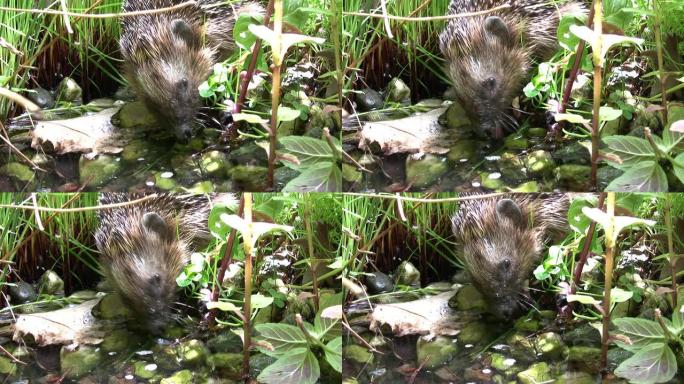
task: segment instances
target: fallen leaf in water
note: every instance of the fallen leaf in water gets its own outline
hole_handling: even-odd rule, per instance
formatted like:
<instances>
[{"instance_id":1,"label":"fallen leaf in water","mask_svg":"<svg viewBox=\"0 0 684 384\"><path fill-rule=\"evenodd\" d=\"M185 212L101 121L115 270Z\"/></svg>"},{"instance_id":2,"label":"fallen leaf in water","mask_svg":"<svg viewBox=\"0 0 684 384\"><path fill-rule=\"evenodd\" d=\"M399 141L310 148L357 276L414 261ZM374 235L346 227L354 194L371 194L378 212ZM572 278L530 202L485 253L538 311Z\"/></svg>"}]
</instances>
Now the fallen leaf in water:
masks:
<instances>
[{"instance_id":1,"label":"fallen leaf in water","mask_svg":"<svg viewBox=\"0 0 684 384\"><path fill-rule=\"evenodd\" d=\"M460 133L456 130L443 127L438 121L440 116L445 112L447 108L439 108L432 111L396 120L370 122L364 123L359 132L359 148L364 150L379 146L381 152L386 156L399 153L421 153L444 154L459 140Z\"/></svg>"},{"instance_id":2,"label":"fallen leaf in water","mask_svg":"<svg viewBox=\"0 0 684 384\"><path fill-rule=\"evenodd\" d=\"M460 332L461 323L465 320L458 312L450 307L448 301L457 291L449 291L427 298L408 302L391 304L381 304L375 305L370 316L370 323L369 330L379 332L382 326L389 326L394 336L402 336L415 334L435 336L440 335L453 336Z\"/></svg>"},{"instance_id":3,"label":"fallen leaf in water","mask_svg":"<svg viewBox=\"0 0 684 384\"><path fill-rule=\"evenodd\" d=\"M98 325L91 312L100 299L93 299L78 305L54 311L19 315L14 326L13 340L17 342L28 336L32 336L38 346L57 345L90 344L100 344L104 335L104 331Z\"/></svg>"},{"instance_id":4,"label":"fallen leaf in water","mask_svg":"<svg viewBox=\"0 0 684 384\"><path fill-rule=\"evenodd\" d=\"M95 114L70 119L43 121L37 121L31 131L32 139L31 146L35 149L41 148L47 152L59 154L74 153L106 153L113 154L120 153L123 149L123 144L116 128L111 123L112 116L118 112L119 107L102 110Z\"/></svg>"}]
</instances>

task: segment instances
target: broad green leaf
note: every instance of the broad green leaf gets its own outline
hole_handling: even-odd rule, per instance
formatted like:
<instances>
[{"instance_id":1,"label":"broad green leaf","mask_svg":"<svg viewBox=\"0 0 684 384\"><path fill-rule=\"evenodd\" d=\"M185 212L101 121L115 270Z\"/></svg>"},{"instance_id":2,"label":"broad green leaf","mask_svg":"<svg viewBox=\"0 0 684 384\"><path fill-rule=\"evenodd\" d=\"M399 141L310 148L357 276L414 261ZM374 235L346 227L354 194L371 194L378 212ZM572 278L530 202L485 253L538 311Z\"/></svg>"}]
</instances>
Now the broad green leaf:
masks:
<instances>
[{"instance_id":1,"label":"broad green leaf","mask_svg":"<svg viewBox=\"0 0 684 384\"><path fill-rule=\"evenodd\" d=\"M600 121L612 121L617 119L621 117L622 116L622 112L621 110L606 106L602 106L601 108L600 106L599 117Z\"/></svg>"},{"instance_id":2,"label":"broad green leaf","mask_svg":"<svg viewBox=\"0 0 684 384\"><path fill-rule=\"evenodd\" d=\"M284 162L285 165L293 169L302 170L302 168L307 168L324 161L333 161L334 155L330 146L326 141L310 137L300 136L287 136L279 139L280 144L284 146L284 151L297 157L300 163L299 165L293 164L289 162Z\"/></svg>"},{"instance_id":3,"label":"broad green leaf","mask_svg":"<svg viewBox=\"0 0 684 384\"><path fill-rule=\"evenodd\" d=\"M577 124L587 124L591 123L591 120L587 119L580 115L574 114L564 113L566 114L556 114L554 115L555 119L557 122L566 121L570 123Z\"/></svg>"},{"instance_id":4,"label":"broad green leaf","mask_svg":"<svg viewBox=\"0 0 684 384\"><path fill-rule=\"evenodd\" d=\"M321 44L325 42L326 39L296 34L283 33L280 35L281 41L281 45L280 52L273 52L273 60L275 65L281 65L288 49L293 45L301 43L310 43ZM268 44L273 47L277 37L274 31L263 25L250 24L249 29L252 33L263 40Z\"/></svg>"},{"instance_id":5,"label":"broad green leaf","mask_svg":"<svg viewBox=\"0 0 684 384\"><path fill-rule=\"evenodd\" d=\"M568 295L567 297L567 301L570 302L578 302L582 304L589 305L596 305L600 304L601 301L594 298L594 297L586 295L579 294L575 294L573 295Z\"/></svg>"},{"instance_id":6,"label":"broad green leaf","mask_svg":"<svg viewBox=\"0 0 684 384\"><path fill-rule=\"evenodd\" d=\"M242 313L240 308L238 307L234 304L229 302L221 301L219 302L207 302L207 304L206 305L208 309L213 309L215 308L225 312L234 312L240 314Z\"/></svg>"},{"instance_id":7,"label":"broad green leaf","mask_svg":"<svg viewBox=\"0 0 684 384\"><path fill-rule=\"evenodd\" d=\"M620 164L611 162L608 162L615 167L622 169L629 168L636 164L640 163L647 160L655 160L656 157L653 149L646 139L630 136L610 136L603 139L603 141L608 147L607 152L613 155L617 155L622 161Z\"/></svg>"},{"instance_id":8,"label":"broad green leaf","mask_svg":"<svg viewBox=\"0 0 684 384\"><path fill-rule=\"evenodd\" d=\"M602 36L602 44L600 53L601 65L603 65L607 52L615 45L630 43L640 46L643 44L644 40L642 39L619 35L603 34ZM580 38L588 42L596 52L597 51L598 37L595 32L595 31L585 26L573 25L569 27L571 32Z\"/></svg>"},{"instance_id":9,"label":"broad green leaf","mask_svg":"<svg viewBox=\"0 0 684 384\"><path fill-rule=\"evenodd\" d=\"M572 230L579 234L585 234L591 222L591 220L581 212L584 207L593 207L597 202L595 195L581 195L573 199L568 210L568 222Z\"/></svg>"},{"instance_id":10,"label":"broad green leaf","mask_svg":"<svg viewBox=\"0 0 684 384\"><path fill-rule=\"evenodd\" d=\"M278 122L287 122L296 120L300 116L301 112L299 110L282 106L280 106L279 105L277 114Z\"/></svg>"},{"instance_id":11,"label":"broad green leaf","mask_svg":"<svg viewBox=\"0 0 684 384\"><path fill-rule=\"evenodd\" d=\"M314 332L319 340L320 339L329 340L338 336L341 336L342 332L342 327L340 321L342 319L323 317L321 317L320 314L317 314L314 321Z\"/></svg>"},{"instance_id":12,"label":"broad green leaf","mask_svg":"<svg viewBox=\"0 0 684 384\"><path fill-rule=\"evenodd\" d=\"M629 379L631 383L656 383L669 381L673 378L677 371L677 363L675 355L668 345L663 343L655 343L646 346L639 350L632 356L624 361L616 368L614 373L618 376Z\"/></svg>"},{"instance_id":13,"label":"broad green leaf","mask_svg":"<svg viewBox=\"0 0 684 384\"><path fill-rule=\"evenodd\" d=\"M342 184L342 174L340 168L336 163L328 162L321 162L310 167L305 170L298 176L292 180L283 188L282 192L331 192L341 190Z\"/></svg>"},{"instance_id":14,"label":"broad green leaf","mask_svg":"<svg viewBox=\"0 0 684 384\"><path fill-rule=\"evenodd\" d=\"M338 372L342 373L342 338L341 336L332 340L326 345L325 352L326 359L331 366Z\"/></svg>"},{"instance_id":15,"label":"broad green leaf","mask_svg":"<svg viewBox=\"0 0 684 384\"><path fill-rule=\"evenodd\" d=\"M240 14L233 27L233 38L237 46L247 51L251 51L253 45L256 40L256 36L249 31L249 25L254 24L256 20L264 20L262 15L247 13L240 13Z\"/></svg>"},{"instance_id":16,"label":"broad green leaf","mask_svg":"<svg viewBox=\"0 0 684 384\"><path fill-rule=\"evenodd\" d=\"M289 232L293 230L292 226L281 225L262 222L256 222L248 223L241 217L237 215L231 215L224 213L220 215L221 221L230 227L235 229L239 232L244 234L247 230L251 231L252 237L251 235L252 242L251 246L254 247L259 238L265 234L278 231Z\"/></svg>"},{"instance_id":17,"label":"broad green leaf","mask_svg":"<svg viewBox=\"0 0 684 384\"><path fill-rule=\"evenodd\" d=\"M633 225L641 224L651 226L655 224L656 221L632 217L622 216L614 216L612 222L611 221L607 213L597 208L583 207L582 211L587 217L601 225L604 229L613 226L613 237L612 242L616 241L617 237L623 229Z\"/></svg>"},{"instance_id":18,"label":"broad green leaf","mask_svg":"<svg viewBox=\"0 0 684 384\"><path fill-rule=\"evenodd\" d=\"M611 291L611 303L619 303L627 301L631 299L633 295L632 291L625 290L618 288L612 288Z\"/></svg>"},{"instance_id":19,"label":"broad green leaf","mask_svg":"<svg viewBox=\"0 0 684 384\"><path fill-rule=\"evenodd\" d=\"M570 26L574 25L578 25L579 22L577 17L574 15L563 15L560 21L558 26L557 35L558 41L560 46L565 49L572 52L576 51L577 44L579 43L579 39L577 36L570 32Z\"/></svg>"},{"instance_id":20,"label":"broad green leaf","mask_svg":"<svg viewBox=\"0 0 684 384\"><path fill-rule=\"evenodd\" d=\"M684 182L684 152L676 156L673 162L672 161L673 168L673 172L678 179L683 182Z\"/></svg>"},{"instance_id":21,"label":"broad green leaf","mask_svg":"<svg viewBox=\"0 0 684 384\"><path fill-rule=\"evenodd\" d=\"M320 376L320 368L317 360L315 356L308 348L297 348L292 350L287 354L282 356L274 363L265 368L257 378L259 382L267 384L312 384L316 383Z\"/></svg>"},{"instance_id":22,"label":"broad green leaf","mask_svg":"<svg viewBox=\"0 0 684 384\"><path fill-rule=\"evenodd\" d=\"M271 355L281 355L287 353L296 348L307 347L307 341L305 336L299 328L290 324L276 323L266 323L262 324L257 324L254 329L260 334L261 338L269 343L274 347L274 351L268 351L262 350L262 352Z\"/></svg>"},{"instance_id":23,"label":"broad green leaf","mask_svg":"<svg viewBox=\"0 0 684 384\"><path fill-rule=\"evenodd\" d=\"M668 183L667 176L664 171L657 162L653 161L643 161L645 162L634 165L619 177L615 179L606 187L606 191L625 192L666 192L668 189Z\"/></svg>"},{"instance_id":24,"label":"broad green leaf","mask_svg":"<svg viewBox=\"0 0 684 384\"><path fill-rule=\"evenodd\" d=\"M237 206L232 202L217 202L219 203L214 203L208 219L208 223L209 229L213 236L221 240L226 240L231 228L224 223L220 218L221 215L235 212Z\"/></svg>"},{"instance_id":25,"label":"broad green leaf","mask_svg":"<svg viewBox=\"0 0 684 384\"><path fill-rule=\"evenodd\" d=\"M195 252L191 254L190 260L189 271L197 273L202 272L203 269L205 264L205 260L204 256L200 253Z\"/></svg>"},{"instance_id":26,"label":"broad green leaf","mask_svg":"<svg viewBox=\"0 0 684 384\"><path fill-rule=\"evenodd\" d=\"M264 308L270 305L273 301L273 297L262 295L264 294L253 294L255 295L251 295L251 300L250 304L252 309L259 309Z\"/></svg>"},{"instance_id":27,"label":"broad green leaf","mask_svg":"<svg viewBox=\"0 0 684 384\"><path fill-rule=\"evenodd\" d=\"M618 329L618 333L625 335L630 339L631 344L625 343L618 339L614 342L621 348L631 351L636 351L641 349L648 345L663 342L665 339L662 329L658 323L651 320L640 318L619 318L612 321Z\"/></svg>"},{"instance_id":28,"label":"broad green leaf","mask_svg":"<svg viewBox=\"0 0 684 384\"><path fill-rule=\"evenodd\" d=\"M247 123L254 124L266 124L270 121L266 119L265 119L258 115L247 113L236 113L231 115L234 121L246 121Z\"/></svg>"},{"instance_id":29,"label":"broad green leaf","mask_svg":"<svg viewBox=\"0 0 684 384\"><path fill-rule=\"evenodd\" d=\"M677 333L681 333L684 329L684 299L680 299L680 304L676 306L673 312L672 323Z\"/></svg>"}]
</instances>

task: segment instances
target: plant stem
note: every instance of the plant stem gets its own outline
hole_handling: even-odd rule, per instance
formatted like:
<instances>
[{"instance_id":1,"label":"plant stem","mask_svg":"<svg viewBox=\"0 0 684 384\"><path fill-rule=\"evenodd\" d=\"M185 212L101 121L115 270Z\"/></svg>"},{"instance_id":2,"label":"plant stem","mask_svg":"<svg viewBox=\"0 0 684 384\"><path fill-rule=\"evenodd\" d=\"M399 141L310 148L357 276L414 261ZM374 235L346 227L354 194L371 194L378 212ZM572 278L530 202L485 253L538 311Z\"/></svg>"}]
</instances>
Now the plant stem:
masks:
<instances>
[{"instance_id":1,"label":"plant stem","mask_svg":"<svg viewBox=\"0 0 684 384\"><path fill-rule=\"evenodd\" d=\"M245 192L242 198L244 206L244 219L248 226L248 229L242 233L243 239L243 244L245 252L245 267L244 271L245 283L245 287L243 313L244 317L243 328L243 376L246 384L250 383L249 372L249 365L251 338L251 328L250 324L251 316L251 302L252 280L252 266L253 250L251 238L252 238L252 193Z\"/></svg>"},{"instance_id":2,"label":"plant stem","mask_svg":"<svg viewBox=\"0 0 684 384\"><path fill-rule=\"evenodd\" d=\"M674 309L677 310L678 299L677 294L676 265L677 258L674 252L673 243L673 233L671 209L671 199L670 194L666 193L665 196L665 212L664 212L667 235L668 247L668 254L670 263L672 284L672 303Z\"/></svg>"},{"instance_id":3,"label":"plant stem","mask_svg":"<svg viewBox=\"0 0 684 384\"><path fill-rule=\"evenodd\" d=\"M280 101L281 75L281 67L284 59L281 55L282 23L283 17L283 5L282 0L274 0L274 27L275 37L272 49L273 51L274 62L272 68L273 86L271 94L272 98L271 106L272 107L270 133L269 156L268 160L269 164L268 177L268 187L273 190L274 184L274 174L276 158L277 132L278 123L277 114Z\"/></svg>"},{"instance_id":4,"label":"plant stem","mask_svg":"<svg viewBox=\"0 0 684 384\"><path fill-rule=\"evenodd\" d=\"M666 82L667 78L667 74L664 69L663 48L660 24L660 16L659 1L654 1L654 10L655 16L654 29L658 67L662 96L662 110L663 126L668 126L667 96L667 86Z\"/></svg>"},{"instance_id":5,"label":"plant stem","mask_svg":"<svg viewBox=\"0 0 684 384\"><path fill-rule=\"evenodd\" d=\"M600 362L600 368L603 374L606 375L608 345L610 337L609 330L611 319L610 311L611 307L612 276L614 264L614 250L615 246L613 238L614 224L615 192L608 192L607 197L607 214L609 222L604 229L606 248L605 252L604 291L604 296L602 305L603 310L602 344Z\"/></svg>"},{"instance_id":6,"label":"plant stem","mask_svg":"<svg viewBox=\"0 0 684 384\"><path fill-rule=\"evenodd\" d=\"M570 294L575 294L581 278L581 274L588 257L596 226L596 222L592 221L588 229L580 256L575 268L573 275L573 283L570 288ZM565 309L565 316L569 319L572 314L574 306L574 302L569 302ZM604 202L606 195L605 191L599 195L597 207L603 209Z\"/></svg>"},{"instance_id":7,"label":"plant stem","mask_svg":"<svg viewBox=\"0 0 684 384\"><path fill-rule=\"evenodd\" d=\"M595 0L593 4L594 8L594 30L597 41L593 47L594 75L594 79L593 90L594 88L593 101L592 142L592 154L591 159L592 165L590 183L593 190L597 190L597 177L600 137L599 127L600 121L601 92L603 63L604 59L601 55L603 42L602 31L602 0Z\"/></svg>"},{"instance_id":8,"label":"plant stem","mask_svg":"<svg viewBox=\"0 0 684 384\"><path fill-rule=\"evenodd\" d=\"M228 266L232 261L232 251L237 233L236 229L232 229L227 239L226 247L217 276L212 292L211 297L212 302L218 301L220 289ZM210 328L214 324L216 312L216 308L210 309L207 319L207 323ZM244 208L244 196L242 196L240 200L237 216L242 216Z\"/></svg>"},{"instance_id":9,"label":"plant stem","mask_svg":"<svg viewBox=\"0 0 684 384\"><path fill-rule=\"evenodd\" d=\"M306 229L309 261L309 265L311 270L314 297L313 297L315 312L318 313L319 309L319 297L316 270L318 263L314 255L313 233L311 223L310 207L311 201L310 202L311 196L307 194L308 195L304 195L305 204L304 217Z\"/></svg>"}]
</instances>

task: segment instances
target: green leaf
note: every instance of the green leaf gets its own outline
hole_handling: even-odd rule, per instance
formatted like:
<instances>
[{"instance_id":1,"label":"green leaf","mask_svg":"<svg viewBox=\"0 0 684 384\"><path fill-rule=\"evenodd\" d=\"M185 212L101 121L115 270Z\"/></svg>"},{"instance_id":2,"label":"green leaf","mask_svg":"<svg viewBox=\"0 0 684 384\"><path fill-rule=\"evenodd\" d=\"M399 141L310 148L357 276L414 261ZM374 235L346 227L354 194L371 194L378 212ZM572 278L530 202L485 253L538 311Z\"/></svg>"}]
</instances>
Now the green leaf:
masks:
<instances>
[{"instance_id":1,"label":"green leaf","mask_svg":"<svg viewBox=\"0 0 684 384\"><path fill-rule=\"evenodd\" d=\"M625 290L618 288L612 288L611 291L611 303L619 303L627 301L631 299L633 295L632 291Z\"/></svg>"},{"instance_id":2,"label":"green leaf","mask_svg":"<svg viewBox=\"0 0 684 384\"><path fill-rule=\"evenodd\" d=\"M610 136L603 139L603 141L608 147L607 152L613 155L617 155L621 159L622 163L618 163L608 162L616 168L622 169L629 168L638 163L648 160L656 160L656 157L653 149L647 140L641 138L630 136Z\"/></svg>"},{"instance_id":3,"label":"green leaf","mask_svg":"<svg viewBox=\"0 0 684 384\"><path fill-rule=\"evenodd\" d=\"M256 222L248 223L241 217L237 215L230 215L225 213L220 215L221 221L230 227L235 229L239 232L244 234L248 229L252 235L251 238L252 242L251 246L254 247L259 238L265 234L278 231L289 232L293 230L292 226L281 225L262 222Z\"/></svg>"},{"instance_id":4,"label":"green leaf","mask_svg":"<svg viewBox=\"0 0 684 384\"><path fill-rule=\"evenodd\" d=\"M282 190L284 192L331 192L341 190L342 184L342 174L340 169L336 163L328 162L322 162L313 165L305 170L299 175L288 183Z\"/></svg>"},{"instance_id":5,"label":"green leaf","mask_svg":"<svg viewBox=\"0 0 684 384\"><path fill-rule=\"evenodd\" d=\"M279 139L280 144L284 146L284 151L297 157L299 164L295 165L289 162L283 162L291 168L298 169L309 167L324 161L334 161L334 155L330 146L326 141L310 137L302 136L287 136Z\"/></svg>"},{"instance_id":6,"label":"green leaf","mask_svg":"<svg viewBox=\"0 0 684 384\"><path fill-rule=\"evenodd\" d=\"M557 122L566 121L573 124L589 124L591 121L587 119L580 115L574 114L564 113L566 114L556 114L554 115L555 119Z\"/></svg>"},{"instance_id":7,"label":"green leaf","mask_svg":"<svg viewBox=\"0 0 684 384\"><path fill-rule=\"evenodd\" d=\"M684 299L680 299L680 304L676 306L673 312L672 322L673 326L678 334L684 331Z\"/></svg>"},{"instance_id":8,"label":"green leaf","mask_svg":"<svg viewBox=\"0 0 684 384\"><path fill-rule=\"evenodd\" d=\"M259 309L268 307L273 301L273 297L267 296L260 294L253 294L255 295L251 295L251 300L250 304L252 309Z\"/></svg>"},{"instance_id":9,"label":"green leaf","mask_svg":"<svg viewBox=\"0 0 684 384\"><path fill-rule=\"evenodd\" d=\"M568 15L564 14L559 22L557 33L558 42L561 47L569 51L574 52L576 51L577 45L579 43L579 39L577 36L570 32L570 27L573 25L578 25L579 23L578 18L574 15Z\"/></svg>"},{"instance_id":10,"label":"green leaf","mask_svg":"<svg viewBox=\"0 0 684 384\"><path fill-rule=\"evenodd\" d=\"M620 176L612 181L606 188L606 191L625 192L667 192L668 188L668 182L667 177L664 171L656 161L644 161L633 166Z\"/></svg>"},{"instance_id":11,"label":"green leaf","mask_svg":"<svg viewBox=\"0 0 684 384\"><path fill-rule=\"evenodd\" d=\"M644 40L642 39L619 35L605 34L601 34L602 41L600 55L602 65L605 60L606 54L613 46L629 43L635 44L639 46L643 44ZM597 51L598 37L595 32L595 31L585 26L572 25L574 26L570 26L570 31L580 38L588 42L596 52Z\"/></svg>"},{"instance_id":12,"label":"green leaf","mask_svg":"<svg viewBox=\"0 0 684 384\"><path fill-rule=\"evenodd\" d=\"M338 372L342 373L342 337L340 336L330 341L326 346L325 351L325 355L326 359L331 366Z\"/></svg>"},{"instance_id":13,"label":"green leaf","mask_svg":"<svg viewBox=\"0 0 684 384\"><path fill-rule=\"evenodd\" d=\"M224 223L220 218L221 215L236 212L237 206L234 202L220 202L214 203L208 219L208 223L209 229L212 235L220 240L226 240L231 228Z\"/></svg>"},{"instance_id":14,"label":"green leaf","mask_svg":"<svg viewBox=\"0 0 684 384\"><path fill-rule=\"evenodd\" d=\"M340 323L340 319L334 318L321 317L319 312L316 316L314 320L314 332L319 340L320 339L329 340L338 336L341 336L342 332L342 328Z\"/></svg>"},{"instance_id":15,"label":"green leaf","mask_svg":"<svg viewBox=\"0 0 684 384\"><path fill-rule=\"evenodd\" d=\"M622 362L615 370L616 375L630 380L631 383L656 383L669 381L673 378L677 371L677 363L675 355L668 345L663 343L654 343L646 346L638 351L631 357Z\"/></svg>"},{"instance_id":16,"label":"green leaf","mask_svg":"<svg viewBox=\"0 0 684 384\"><path fill-rule=\"evenodd\" d=\"M684 152L682 153L681 153L675 157L673 163L672 161L673 168L673 172L678 179L683 182L684 182Z\"/></svg>"},{"instance_id":17,"label":"green leaf","mask_svg":"<svg viewBox=\"0 0 684 384\"><path fill-rule=\"evenodd\" d=\"M599 120L602 121L612 121L617 119L621 117L622 116L622 112L621 110L606 106L602 106L601 108L600 106L599 116Z\"/></svg>"},{"instance_id":18,"label":"green leaf","mask_svg":"<svg viewBox=\"0 0 684 384\"><path fill-rule=\"evenodd\" d=\"M274 350L269 352L262 350L262 352L271 355L281 355L289 352L294 349L307 346L307 341L305 336L299 328L290 324L278 323L265 323L263 324L256 324L255 329L260 335L263 340L269 343L273 346Z\"/></svg>"},{"instance_id":19,"label":"green leaf","mask_svg":"<svg viewBox=\"0 0 684 384\"><path fill-rule=\"evenodd\" d=\"M596 205L597 201L596 197L593 195L583 195L573 198L568 211L568 222L572 230L579 234L584 235L592 221L587 216L582 213L582 209L585 207L592 207Z\"/></svg>"},{"instance_id":20,"label":"green leaf","mask_svg":"<svg viewBox=\"0 0 684 384\"><path fill-rule=\"evenodd\" d=\"M208 309L213 309L215 308L225 312L234 312L240 314L242 313L240 308L235 305L235 304L228 302L222 301L218 301L220 302L207 302L207 305L206 303Z\"/></svg>"},{"instance_id":21,"label":"green leaf","mask_svg":"<svg viewBox=\"0 0 684 384\"><path fill-rule=\"evenodd\" d=\"M233 38L237 46L244 50L251 51L253 45L256 40L256 36L249 31L249 25L254 24L256 19L263 20L263 16L257 14L245 13L241 13L235 23L233 29Z\"/></svg>"},{"instance_id":22,"label":"green leaf","mask_svg":"<svg viewBox=\"0 0 684 384\"><path fill-rule=\"evenodd\" d=\"M315 356L308 348L297 348L292 350L287 354L281 357L274 363L265 368L257 378L259 382L267 384L312 384L316 383L320 376L320 370L319 365Z\"/></svg>"},{"instance_id":23,"label":"green leaf","mask_svg":"<svg viewBox=\"0 0 684 384\"><path fill-rule=\"evenodd\" d=\"M656 222L652 220L623 216L614 216L611 223L610 218L607 213L597 208L583 207L582 211L587 217L601 225L604 229L613 226L613 243L616 241L617 237L623 229L633 225L639 225L641 224L649 226L653 226Z\"/></svg>"},{"instance_id":24,"label":"green leaf","mask_svg":"<svg viewBox=\"0 0 684 384\"><path fill-rule=\"evenodd\" d=\"M578 302L582 304L589 305L596 305L600 304L600 300L598 300L591 296L579 294L575 294L573 295L567 295L567 301L570 302Z\"/></svg>"},{"instance_id":25,"label":"green leaf","mask_svg":"<svg viewBox=\"0 0 684 384\"><path fill-rule=\"evenodd\" d=\"M282 33L280 36L281 47L279 52L273 52L273 60L275 65L281 65L288 49L293 45L301 43L310 43L321 44L325 42L326 39L296 34ZM273 47L278 37L274 31L263 25L257 25L251 24L248 29L255 35L263 40L268 44Z\"/></svg>"},{"instance_id":26,"label":"green leaf","mask_svg":"<svg viewBox=\"0 0 684 384\"><path fill-rule=\"evenodd\" d=\"M301 113L298 109L294 109L282 106L280 106L279 105L277 114L278 122L286 122L293 121L300 117Z\"/></svg>"},{"instance_id":27,"label":"green leaf","mask_svg":"<svg viewBox=\"0 0 684 384\"><path fill-rule=\"evenodd\" d=\"M247 113L233 113L232 117L234 121L246 121L247 123L254 124L266 124L270 121L266 119L265 119L258 115Z\"/></svg>"},{"instance_id":28,"label":"green leaf","mask_svg":"<svg viewBox=\"0 0 684 384\"><path fill-rule=\"evenodd\" d=\"M636 351L653 344L663 342L665 339L662 329L658 323L651 320L640 318L619 318L612 321L617 328L619 333L629 337L631 344L625 343L618 339L614 342L621 348L631 351Z\"/></svg>"}]
</instances>

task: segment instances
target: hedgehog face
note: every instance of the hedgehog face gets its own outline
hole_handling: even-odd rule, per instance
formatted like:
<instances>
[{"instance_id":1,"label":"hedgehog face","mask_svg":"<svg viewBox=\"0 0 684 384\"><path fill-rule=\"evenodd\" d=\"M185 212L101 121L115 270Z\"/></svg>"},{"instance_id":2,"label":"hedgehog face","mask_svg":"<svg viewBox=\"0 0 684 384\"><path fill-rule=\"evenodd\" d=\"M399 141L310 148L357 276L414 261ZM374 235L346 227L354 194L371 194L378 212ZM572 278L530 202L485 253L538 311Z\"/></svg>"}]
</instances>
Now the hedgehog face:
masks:
<instances>
[{"instance_id":1,"label":"hedgehog face","mask_svg":"<svg viewBox=\"0 0 684 384\"><path fill-rule=\"evenodd\" d=\"M130 241L121 248L122 254L115 257L110 256L112 263L108 269L111 276L111 281L117 284L116 288L124 300L151 333L158 334L171 319L172 315L170 309L176 298L176 278L180 273L184 265L183 255L186 254L185 244L177 239L175 233L164 221L162 217L155 213L146 213L142 217L135 237L129 236Z\"/></svg>"},{"instance_id":2,"label":"hedgehog face","mask_svg":"<svg viewBox=\"0 0 684 384\"><path fill-rule=\"evenodd\" d=\"M452 60L449 64L449 73L458 97L468 111L472 111L479 124L474 132L479 136L500 139L504 137L505 128L515 128L516 122L506 111L511 108L512 100L519 89L528 69L528 56L520 45L518 33L498 16L491 16L476 23L479 29L468 36L469 42L453 42L456 51L449 55Z\"/></svg>"},{"instance_id":3,"label":"hedgehog face","mask_svg":"<svg viewBox=\"0 0 684 384\"><path fill-rule=\"evenodd\" d=\"M202 47L202 37L200 33L193 31L185 21L179 20L173 20L166 34L161 34L160 41L156 42L158 52L150 52L142 63L137 66L129 66L128 71L132 73L128 76L132 81L138 94L152 112L158 116L161 123L173 129L176 138L182 142L186 142L192 137L200 104L198 89L201 83L205 81L211 70L214 52L210 49Z\"/></svg>"},{"instance_id":4,"label":"hedgehog face","mask_svg":"<svg viewBox=\"0 0 684 384\"><path fill-rule=\"evenodd\" d=\"M482 227L475 230L472 236L466 239L461 239L463 243L462 256L474 284L485 297L492 307L492 312L498 317L504 320L509 320L521 310L526 299L525 283L536 262L540 247L536 232L531 229L527 218L523 214L519 206L512 199L502 199L497 202L495 207L489 207L492 211L483 213L487 219L483 221Z\"/></svg>"}]
</instances>

